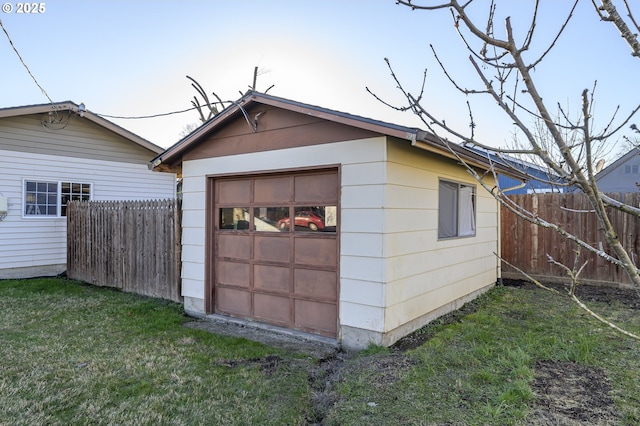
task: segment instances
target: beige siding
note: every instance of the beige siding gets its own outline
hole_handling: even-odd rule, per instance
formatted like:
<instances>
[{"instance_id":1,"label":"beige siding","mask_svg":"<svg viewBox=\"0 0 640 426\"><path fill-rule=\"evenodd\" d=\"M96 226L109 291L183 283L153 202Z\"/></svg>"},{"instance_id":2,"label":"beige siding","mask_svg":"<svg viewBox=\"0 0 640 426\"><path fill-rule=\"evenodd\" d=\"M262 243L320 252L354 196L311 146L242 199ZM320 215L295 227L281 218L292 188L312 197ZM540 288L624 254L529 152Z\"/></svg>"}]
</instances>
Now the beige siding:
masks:
<instances>
[{"instance_id":1,"label":"beige siding","mask_svg":"<svg viewBox=\"0 0 640 426\"><path fill-rule=\"evenodd\" d=\"M414 330L430 318L429 314L466 296L493 284L497 279L497 260L493 253L497 251L498 222L497 202L461 167L451 160L425 153L421 153L401 142L391 142L389 146L387 170L388 181L387 188L387 212L385 224L385 269L386 299L385 332L389 332L401 326L413 323ZM476 236L439 241L437 236L438 216L438 178L477 185Z\"/></svg>"},{"instance_id":2,"label":"beige siding","mask_svg":"<svg viewBox=\"0 0 640 426\"><path fill-rule=\"evenodd\" d=\"M343 343L364 346L369 342L388 344L458 304L494 283L497 278L497 261L492 252L497 250L497 203L477 184L477 233L474 237L439 241L437 235L438 179L443 178L475 184L470 175L455 162L410 146L410 142L375 138L221 157L185 161L183 165L183 296L193 312L204 309L206 175L211 174L229 174L290 169L315 166L341 165L340 260L340 286L339 319L342 330Z\"/></svg>"},{"instance_id":3,"label":"beige siding","mask_svg":"<svg viewBox=\"0 0 640 426\"><path fill-rule=\"evenodd\" d=\"M384 185L379 184L384 180L385 137L375 138L289 149L261 152L224 157L186 161L183 166L183 295L197 300L193 305L203 307L204 294L205 194L206 175L251 172L265 172L302 167L326 166L341 164L342 185L341 204L341 280L340 323L356 326L366 323L368 328L381 331L383 326L382 271L382 231L380 225L383 220L383 197ZM369 288L379 296L372 302L359 296L360 288ZM363 247L361 237L367 241L367 245ZM363 268L356 266L364 263L369 266ZM363 271L367 271L368 277L363 279ZM373 178L378 181L371 184Z\"/></svg>"},{"instance_id":4,"label":"beige siding","mask_svg":"<svg viewBox=\"0 0 640 426\"><path fill-rule=\"evenodd\" d=\"M129 140L85 119L75 115L70 116L68 122L48 128L42 125L41 120L47 117L43 115L30 115L0 119L0 149L14 151L68 157L143 164L148 162L155 157L155 153L129 141ZM67 112L60 112L61 117L68 117Z\"/></svg>"}]
</instances>

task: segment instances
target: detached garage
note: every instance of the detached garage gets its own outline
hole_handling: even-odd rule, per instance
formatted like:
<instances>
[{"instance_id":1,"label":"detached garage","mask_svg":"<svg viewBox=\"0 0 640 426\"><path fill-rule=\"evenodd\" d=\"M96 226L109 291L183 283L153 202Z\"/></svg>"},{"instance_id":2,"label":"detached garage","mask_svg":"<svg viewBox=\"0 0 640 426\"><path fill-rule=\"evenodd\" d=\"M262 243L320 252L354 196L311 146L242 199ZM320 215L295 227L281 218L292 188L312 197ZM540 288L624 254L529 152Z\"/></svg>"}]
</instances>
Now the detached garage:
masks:
<instances>
[{"instance_id":1,"label":"detached garage","mask_svg":"<svg viewBox=\"0 0 640 426\"><path fill-rule=\"evenodd\" d=\"M459 163L459 158L484 173L487 159L474 152L453 144L454 153L425 132L252 92L157 157L153 163L154 170L178 172L183 180L182 292L186 312L197 317L215 314L302 331L332 339L347 348L362 348L371 343L389 345L435 318L458 307L493 286L499 277L499 263L494 253L499 253L499 205ZM486 177L488 186L495 186L490 173Z\"/></svg>"}]
</instances>

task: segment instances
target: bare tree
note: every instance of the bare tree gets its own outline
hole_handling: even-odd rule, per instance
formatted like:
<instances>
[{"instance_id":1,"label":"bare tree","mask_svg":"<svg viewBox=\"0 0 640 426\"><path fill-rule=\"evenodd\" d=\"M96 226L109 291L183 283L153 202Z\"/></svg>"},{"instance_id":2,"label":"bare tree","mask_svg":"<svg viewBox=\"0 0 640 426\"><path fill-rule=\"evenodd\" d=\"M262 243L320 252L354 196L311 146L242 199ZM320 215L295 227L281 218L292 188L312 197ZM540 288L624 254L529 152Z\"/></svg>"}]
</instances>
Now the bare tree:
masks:
<instances>
[{"instance_id":1,"label":"bare tree","mask_svg":"<svg viewBox=\"0 0 640 426\"><path fill-rule=\"evenodd\" d=\"M636 135L640 133L640 129L634 124L631 124L630 128L637 134L630 136L623 135L623 141L620 145L617 154L618 158L626 154L634 148L640 154L640 135Z\"/></svg>"},{"instance_id":2,"label":"bare tree","mask_svg":"<svg viewBox=\"0 0 640 426\"><path fill-rule=\"evenodd\" d=\"M569 186L576 188L587 196L592 210L597 218L600 232L611 249L612 255L568 232L561 223L550 223L510 201L498 188L489 188L473 168L466 165L462 158L457 159L504 206L525 220L556 231L575 243L577 253L584 250L594 253L625 270L636 289L640 289L640 272L621 242L609 216L607 208L617 209L635 218L640 218L640 209L612 199L599 191L595 178L598 153L606 142L630 126L636 130L631 121L640 108L636 106L619 119L617 110L598 131L593 120L596 84L580 92L580 114L574 118L559 104L552 105L540 92L533 70L542 63L561 40L580 0L575 0L551 41L541 48L533 49L539 26L539 0L531 1L531 17L528 28L513 28L510 16L504 19L504 36L497 36L496 12L499 0L486 1L482 20L478 20L477 1L429 1L397 0L398 4L429 13L448 10L451 21L468 53L468 59L476 75L476 88L468 88L454 77L432 45L432 53L454 89L468 96L484 96L490 98L517 129L518 146L499 149L476 139L474 132L476 125L471 104L467 102L469 114L469 129L461 130L449 125L433 111L424 106L425 70L422 88L416 93L411 93L396 76L390 62L386 60L392 76L407 102L403 106L392 105L379 98L367 88L377 99L395 109L414 112L445 147L453 140L499 155L520 155L545 166ZM640 60L639 27L628 0L619 0L621 13L612 0L589 0L594 11L604 23L615 26L631 50L631 54ZM571 266L561 265L576 284L582 267L577 263ZM575 299L573 285L569 295Z\"/></svg>"},{"instance_id":3,"label":"bare tree","mask_svg":"<svg viewBox=\"0 0 640 426\"><path fill-rule=\"evenodd\" d=\"M191 102L192 106L199 112L200 120L203 123L209 120L219 113L225 106L234 102L230 101L225 102L213 91L212 96L216 99L212 102L207 94L207 93L200 84L193 78L189 76L185 77L191 81L191 85L202 99L202 102L198 96L194 96ZM239 92L241 96L252 91L257 91L257 78L265 71L260 69L256 66L254 69L252 84L246 93ZM264 93L266 93L275 86L272 85L266 89Z\"/></svg>"},{"instance_id":4,"label":"bare tree","mask_svg":"<svg viewBox=\"0 0 640 426\"><path fill-rule=\"evenodd\" d=\"M200 120L203 123L209 120L219 113L220 109L224 109L224 103L220 97L213 91L211 96L215 96L216 102L211 102L207 93L199 83L193 78L189 76L185 77L191 81L191 86L196 90L202 99L202 103L196 95L191 102L192 106L199 112Z\"/></svg>"},{"instance_id":5,"label":"bare tree","mask_svg":"<svg viewBox=\"0 0 640 426\"><path fill-rule=\"evenodd\" d=\"M199 127L202 123L198 123L194 122L195 123L189 123L183 126L182 130L180 131L179 136L181 139L185 137L190 134Z\"/></svg>"}]
</instances>

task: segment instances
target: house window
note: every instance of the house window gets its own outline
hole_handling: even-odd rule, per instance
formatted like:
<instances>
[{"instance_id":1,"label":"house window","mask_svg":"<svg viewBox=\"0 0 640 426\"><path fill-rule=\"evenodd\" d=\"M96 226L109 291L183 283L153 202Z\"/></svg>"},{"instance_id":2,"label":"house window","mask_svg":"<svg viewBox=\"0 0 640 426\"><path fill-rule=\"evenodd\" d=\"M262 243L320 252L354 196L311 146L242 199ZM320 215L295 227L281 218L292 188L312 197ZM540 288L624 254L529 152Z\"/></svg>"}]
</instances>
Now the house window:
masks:
<instances>
[{"instance_id":1,"label":"house window","mask_svg":"<svg viewBox=\"0 0 640 426\"><path fill-rule=\"evenodd\" d=\"M75 201L73 200L84 201L89 201L91 197L91 184L83 183L61 182L61 216L66 216L67 205L69 201Z\"/></svg>"},{"instance_id":2,"label":"house window","mask_svg":"<svg viewBox=\"0 0 640 426\"><path fill-rule=\"evenodd\" d=\"M448 181L440 180L439 185L438 226L438 238L441 239L474 236L476 232L476 211L475 186Z\"/></svg>"},{"instance_id":3,"label":"house window","mask_svg":"<svg viewBox=\"0 0 640 426\"><path fill-rule=\"evenodd\" d=\"M26 180L24 183L24 217L38 216L59 217L65 217L67 205L69 201L76 200L87 201L91 199L91 183L60 182L30 181Z\"/></svg>"},{"instance_id":4,"label":"house window","mask_svg":"<svg viewBox=\"0 0 640 426\"><path fill-rule=\"evenodd\" d=\"M24 212L25 216L32 216L36 215L45 216L57 216L57 206L58 182L43 182L25 181Z\"/></svg>"}]
</instances>

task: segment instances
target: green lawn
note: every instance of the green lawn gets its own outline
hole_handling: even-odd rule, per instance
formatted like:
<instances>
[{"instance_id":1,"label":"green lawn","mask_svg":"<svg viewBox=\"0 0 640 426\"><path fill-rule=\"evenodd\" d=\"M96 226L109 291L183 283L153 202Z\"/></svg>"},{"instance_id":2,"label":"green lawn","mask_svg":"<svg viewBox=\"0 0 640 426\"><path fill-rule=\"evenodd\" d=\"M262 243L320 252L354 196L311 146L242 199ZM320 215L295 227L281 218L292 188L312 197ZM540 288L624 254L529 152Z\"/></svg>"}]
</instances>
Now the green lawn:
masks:
<instances>
[{"instance_id":1,"label":"green lawn","mask_svg":"<svg viewBox=\"0 0 640 426\"><path fill-rule=\"evenodd\" d=\"M416 349L401 353L375 347L331 365L243 339L218 336L182 325L191 319L184 316L179 305L59 279L0 280L0 425L65 425L70 424L169 425L305 425L311 419L329 425L434 425L438 424L479 425L527 424L536 397L531 387L537 360L569 361L604 370L620 424L640 424L640 342L619 336L556 297L543 292L500 286L473 303L475 310L452 323L437 321L422 331L432 337ZM640 333L639 311L616 304L591 304L636 333Z\"/></svg>"}]
</instances>

